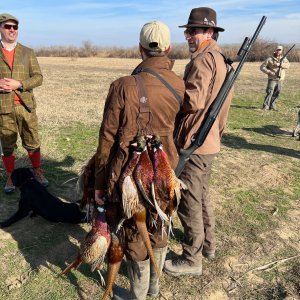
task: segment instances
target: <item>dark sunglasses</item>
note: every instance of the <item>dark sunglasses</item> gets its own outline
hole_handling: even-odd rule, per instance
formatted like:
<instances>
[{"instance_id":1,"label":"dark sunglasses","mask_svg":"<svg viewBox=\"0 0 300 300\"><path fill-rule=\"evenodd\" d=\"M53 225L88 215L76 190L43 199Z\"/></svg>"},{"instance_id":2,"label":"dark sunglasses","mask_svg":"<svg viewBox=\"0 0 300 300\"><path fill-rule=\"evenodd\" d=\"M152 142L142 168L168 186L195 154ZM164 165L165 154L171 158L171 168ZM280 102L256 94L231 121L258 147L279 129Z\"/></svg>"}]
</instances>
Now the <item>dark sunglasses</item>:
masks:
<instances>
[{"instance_id":1,"label":"dark sunglasses","mask_svg":"<svg viewBox=\"0 0 300 300\"><path fill-rule=\"evenodd\" d=\"M188 36L186 35L192 36L192 37L196 35L198 30L201 28L194 27L190 27L188 28L184 31L185 38L186 37Z\"/></svg>"},{"instance_id":2,"label":"dark sunglasses","mask_svg":"<svg viewBox=\"0 0 300 300\"><path fill-rule=\"evenodd\" d=\"M8 30L11 30L12 27L14 30L18 30L18 25L6 24L4 24L3 27Z\"/></svg>"}]
</instances>

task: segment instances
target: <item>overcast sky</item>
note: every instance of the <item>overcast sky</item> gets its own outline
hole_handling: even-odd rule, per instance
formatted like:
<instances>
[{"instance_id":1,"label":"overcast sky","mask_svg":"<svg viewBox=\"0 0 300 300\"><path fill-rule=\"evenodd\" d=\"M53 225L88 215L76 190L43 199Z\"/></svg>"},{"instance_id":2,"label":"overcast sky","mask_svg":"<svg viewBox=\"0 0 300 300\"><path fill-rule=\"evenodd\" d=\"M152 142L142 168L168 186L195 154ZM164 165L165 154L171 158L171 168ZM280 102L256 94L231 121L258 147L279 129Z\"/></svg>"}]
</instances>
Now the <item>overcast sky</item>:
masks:
<instances>
[{"instance_id":1,"label":"overcast sky","mask_svg":"<svg viewBox=\"0 0 300 300\"><path fill-rule=\"evenodd\" d=\"M191 9L200 6L207 6L216 10L218 17L217 23L221 27L225 28L225 32L220 34L219 44L241 43L246 36L251 37L263 15L267 17L266 23L262 30L260 37L270 41L289 44L300 43L300 0L233 0L199 1L153 0L149 1L133 0L112 0L108 1L96 0L81 1L77 0L13 0L7 1L1 0L0 11L10 13L17 17L20 21L19 42L32 47L55 46L59 45L64 46L81 46L84 41L89 41L94 45L106 47L114 46L121 47L129 47L138 45L139 32L144 23L153 20L160 20L167 24L171 29L173 43L184 43L183 30L177 27L186 23Z\"/></svg>"}]
</instances>

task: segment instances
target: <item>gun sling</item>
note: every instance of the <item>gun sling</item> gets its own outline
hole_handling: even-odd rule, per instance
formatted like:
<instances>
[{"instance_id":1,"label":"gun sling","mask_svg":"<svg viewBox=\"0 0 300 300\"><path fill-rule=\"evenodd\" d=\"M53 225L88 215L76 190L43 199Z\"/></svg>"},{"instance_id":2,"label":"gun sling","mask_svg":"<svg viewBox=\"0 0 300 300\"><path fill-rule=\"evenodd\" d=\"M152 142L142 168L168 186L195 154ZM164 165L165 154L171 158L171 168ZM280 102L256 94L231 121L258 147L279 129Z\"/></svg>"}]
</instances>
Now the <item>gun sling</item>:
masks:
<instances>
[{"instance_id":1,"label":"gun sling","mask_svg":"<svg viewBox=\"0 0 300 300\"><path fill-rule=\"evenodd\" d=\"M150 74L158 78L170 91L174 96L180 105L181 105L182 101L182 99L171 85L160 75L151 69L147 68L141 68L140 70L139 68L135 74L142 73L140 72L145 72Z\"/></svg>"}]
</instances>

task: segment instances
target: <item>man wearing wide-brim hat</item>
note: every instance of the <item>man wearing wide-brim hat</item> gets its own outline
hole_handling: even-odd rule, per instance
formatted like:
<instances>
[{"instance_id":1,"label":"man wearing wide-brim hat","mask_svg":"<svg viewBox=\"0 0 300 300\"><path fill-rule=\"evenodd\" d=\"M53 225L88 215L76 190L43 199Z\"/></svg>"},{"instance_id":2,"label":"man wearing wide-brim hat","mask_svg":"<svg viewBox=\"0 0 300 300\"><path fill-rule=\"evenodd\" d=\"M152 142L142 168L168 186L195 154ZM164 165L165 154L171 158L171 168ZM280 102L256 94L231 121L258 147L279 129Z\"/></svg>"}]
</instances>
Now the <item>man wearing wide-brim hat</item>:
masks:
<instances>
[{"instance_id":1,"label":"man wearing wide-brim hat","mask_svg":"<svg viewBox=\"0 0 300 300\"><path fill-rule=\"evenodd\" d=\"M213 159L220 150L220 142L227 118L232 97L232 93L230 93L203 145L192 154L180 176L181 180L187 185L188 189L182 192L182 197L178 210L178 214L184 229L184 239L182 245L183 252L180 256L176 256L165 262L164 269L168 274L176 276L185 274L202 275L202 256L212 260L215 256L216 245L214 229L216 224L212 205L208 191L209 181ZM206 7L192 8L187 24L178 27L185 28L184 34L191 53L191 59L186 67L184 77L186 89L184 100L181 110L182 117L177 126L178 130L175 137L177 149L185 149L189 147L195 135L199 129L210 106L216 97L230 68L226 63L217 42L218 34L225 30L217 25L217 18L216 13L213 9Z\"/></svg>"}]
</instances>

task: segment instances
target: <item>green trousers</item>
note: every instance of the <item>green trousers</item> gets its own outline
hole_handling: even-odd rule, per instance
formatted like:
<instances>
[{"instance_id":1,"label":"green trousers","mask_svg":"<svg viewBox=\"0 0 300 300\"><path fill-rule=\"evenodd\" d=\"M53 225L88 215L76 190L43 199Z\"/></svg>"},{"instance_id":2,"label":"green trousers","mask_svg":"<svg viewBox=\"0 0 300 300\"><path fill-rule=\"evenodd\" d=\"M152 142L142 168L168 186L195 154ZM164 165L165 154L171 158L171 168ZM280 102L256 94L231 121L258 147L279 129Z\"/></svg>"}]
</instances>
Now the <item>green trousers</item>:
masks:
<instances>
[{"instance_id":1,"label":"green trousers","mask_svg":"<svg viewBox=\"0 0 300 300\"><path fill-rule=\"evenodd\" d=\"M5 156L11 155L17 147L17 139L19 134L22 141L22 146L28 151L33 151L40 148L40 142L38 134L38 119L36 114L36 110L33 108L31 112L27 111L23 105L16 105L14 112L9 113L5 114L0 114L0 135L3 151Z\"/></svg>"}]
</instances>

